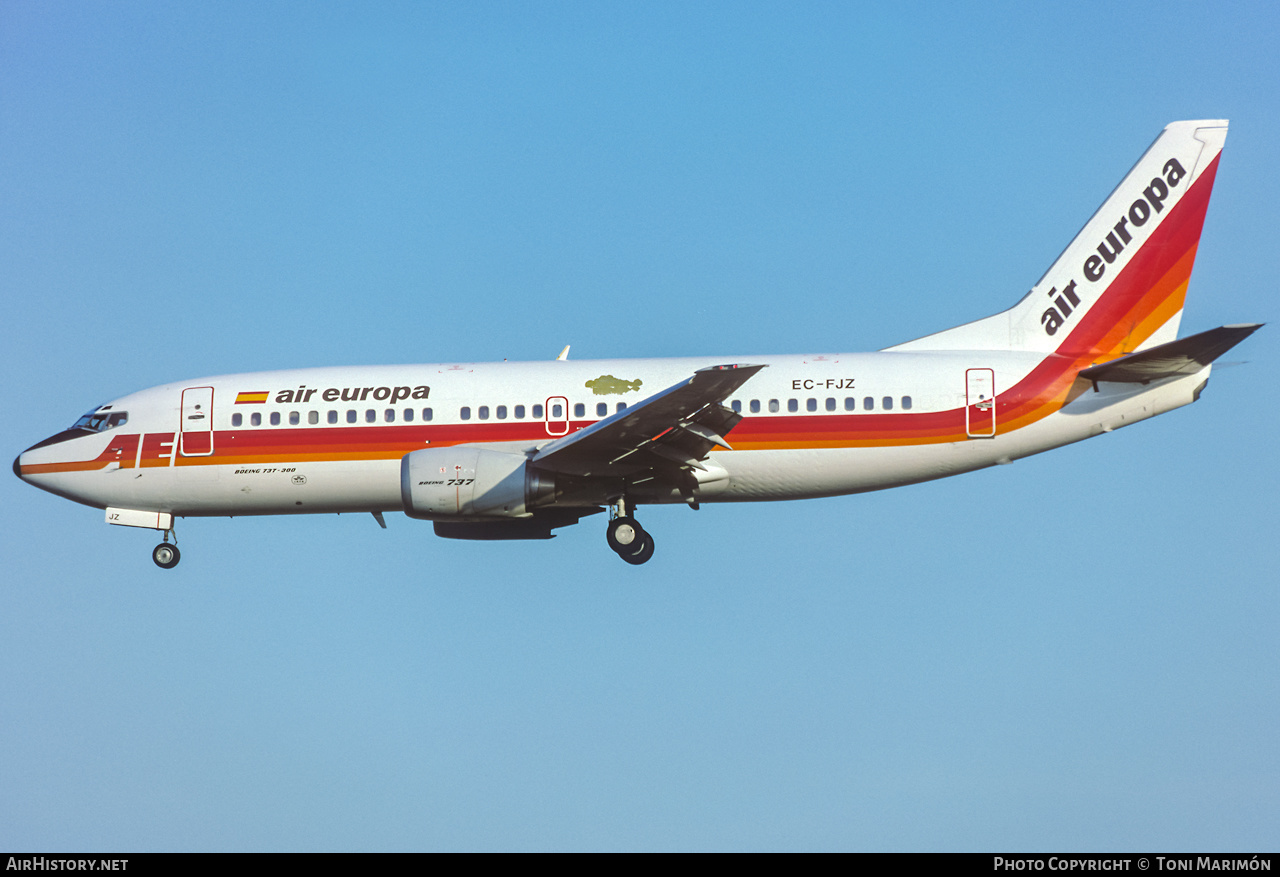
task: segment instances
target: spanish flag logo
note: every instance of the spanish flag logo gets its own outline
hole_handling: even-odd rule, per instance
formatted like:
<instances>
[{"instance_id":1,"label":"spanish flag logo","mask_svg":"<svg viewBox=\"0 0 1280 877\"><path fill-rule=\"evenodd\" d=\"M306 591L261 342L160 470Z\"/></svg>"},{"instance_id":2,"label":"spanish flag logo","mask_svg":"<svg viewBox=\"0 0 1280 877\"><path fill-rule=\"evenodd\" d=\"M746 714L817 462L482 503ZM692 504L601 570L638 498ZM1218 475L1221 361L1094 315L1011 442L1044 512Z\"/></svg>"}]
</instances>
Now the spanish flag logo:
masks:
<instances>
[{"instance_id":1,"label":"spanish flag logo","mask_svg":"<svg viewBox=\"0 0 1280 877\"><path fill-rule=\"evenodd\" d=\"M256 391L254 392L239 392L235 400L235 404L254 404L267 403L270 391Z\"/></svg>"}]
</instances>

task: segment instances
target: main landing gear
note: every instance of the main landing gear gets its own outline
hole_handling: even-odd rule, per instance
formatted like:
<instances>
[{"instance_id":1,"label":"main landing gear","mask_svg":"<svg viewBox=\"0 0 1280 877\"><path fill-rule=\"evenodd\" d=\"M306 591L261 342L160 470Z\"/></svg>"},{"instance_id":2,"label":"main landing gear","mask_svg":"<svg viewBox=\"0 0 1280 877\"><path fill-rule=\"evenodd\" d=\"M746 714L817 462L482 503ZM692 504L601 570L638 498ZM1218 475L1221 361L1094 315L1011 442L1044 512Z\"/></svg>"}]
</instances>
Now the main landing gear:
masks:
<instances>
[{"instance_id":1,"label":"main landing gear","mask_svg":"<svg viewBox=\"0 0 1280 877\"><path fill-rule=\"evenodd\" d=\"M181 555L176 544L176 533L174 545L168 542L170 531L164 531L163 542L155 547L152 552L152 558L156 565L163 569L172 569L179 563Z\"/></svg>"},{"instance_id":2,"label":"main landing gear","mask_svg":"<svg viewBox=\"0 0 1280 877\"><path fill-rule=\"evenodd\" d=\"M626 515L625 500L619 499L613 505L611 512L612 516L607 526L606 536L609 547L629 564L639 565L648 561L654 554L654 537L643 529L635 519Z\"/></svg>"}]
</instances>

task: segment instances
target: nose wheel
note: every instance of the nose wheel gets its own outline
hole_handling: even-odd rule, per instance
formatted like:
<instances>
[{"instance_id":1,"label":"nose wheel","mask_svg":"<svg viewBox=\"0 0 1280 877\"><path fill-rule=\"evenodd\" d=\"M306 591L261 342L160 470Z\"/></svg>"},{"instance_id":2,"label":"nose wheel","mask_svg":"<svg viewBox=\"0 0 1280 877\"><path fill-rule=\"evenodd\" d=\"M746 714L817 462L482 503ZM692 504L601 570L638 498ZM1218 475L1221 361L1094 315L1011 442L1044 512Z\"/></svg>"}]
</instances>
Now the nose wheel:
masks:
<instances>
[{"instance_id":1,"label":"nose wheel","mask_svg":"<svg viewBox=\"0 0 1280 877\"><path fill-rule=\"evenodd\" d=\"M165 541L155 547L152 552L152 559L157 566L163 569L172 569L179 563L181 555L177 545L168 543L168 531L164 535Z\"/></svg>"},{"instance_id":2,"label":"nose wheel","mask_svg":"<svg viewBox=\"0 0 1280 877\"><path fill-rule=\"evenodd\" d=\"M607 525L606 536L609 547L626 562L633 565L640 565L651 559L654 553L654 540L651 534L644 530L634 518L622 514L611 519ZM622 506L621 500L614 508Z\"/></svg>"},{"instance_id":3,"label":"nose wheel","mask_svg":"<svg viewBox=\"0 0 1280 877\"><path fill-rule=\"evenodd\" d=\"M152 558L156 565L163 569L170 569L174 567L179 563L180 557L180 553L176 545L172 545L167 543L162 543L154 548L152 552Z\"/></svg>"}]
</instances>

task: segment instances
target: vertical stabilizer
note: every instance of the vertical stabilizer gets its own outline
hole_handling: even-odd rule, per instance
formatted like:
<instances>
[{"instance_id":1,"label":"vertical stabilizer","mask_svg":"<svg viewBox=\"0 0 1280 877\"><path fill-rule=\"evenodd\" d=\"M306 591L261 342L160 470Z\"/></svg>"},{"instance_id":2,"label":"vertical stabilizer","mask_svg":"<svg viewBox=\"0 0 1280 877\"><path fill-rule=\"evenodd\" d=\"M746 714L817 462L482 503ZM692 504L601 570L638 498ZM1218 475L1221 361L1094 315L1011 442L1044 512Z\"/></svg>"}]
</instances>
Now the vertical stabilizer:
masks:
<instances>
[{"instance_id":1,"label":"vertical stabilizer","mask_svg":"<svg viewBox=\"0 0 1280 877\"><path fill-rule=\"evenodd\" d=\"M1176 339L1187 288L1227 126L1226 120L1179 121L1168 125L1030 292L1009 311L886 349L897 351L982 349L1057 352L1102 361Z\"/></svg>"}]
</instances>

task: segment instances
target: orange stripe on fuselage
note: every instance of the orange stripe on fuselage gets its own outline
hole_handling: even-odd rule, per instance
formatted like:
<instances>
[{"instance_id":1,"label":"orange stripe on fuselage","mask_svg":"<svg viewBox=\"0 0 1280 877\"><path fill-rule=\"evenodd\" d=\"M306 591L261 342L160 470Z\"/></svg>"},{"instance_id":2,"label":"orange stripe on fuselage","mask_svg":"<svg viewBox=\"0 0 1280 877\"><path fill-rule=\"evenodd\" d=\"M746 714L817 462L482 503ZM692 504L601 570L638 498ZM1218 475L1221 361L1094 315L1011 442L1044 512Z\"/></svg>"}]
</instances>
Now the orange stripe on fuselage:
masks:
<instances>
[{"instance_id":1,"label":"orange stripe on fuselage","mask_svg":"<svg viewBox=\"0 0 1280 877\"><path fill-rule=\"evenodd\" d=\"M1005 433L1031 425L1057 411L1067 402L1080 369L1132 352L1177 314L1183 305L1218 164L1216 157L1058 348L1015 385L996 395L998 432ZM256 465L265 463L391 460L425 447L444 447L471 442L544 441L548 439L542 420L510 423L325 427L225 431L214 434L214 455L170 459L175 434L147 434L142 456L143 467L227 465ZM731 433L736 450L851 448L933 444L968 440L963 407L936 412L745 417ZM118 460L124 469L133 466L137 436L125 454L106 451L95 460L21 465L22 474L99 470ZM570 423L570 431L590 425L592 420ZM123 437L111 447L122 447Z\"/></svg>"},{"instance_id":2,"label":"orange stripe on fuselage","mask_svg":"<svg viewBox=\"0 0 1280 877\"><path fill-rule=\"evenodd\" d=\"M24 464L19 467L23 475L33 475L77 471L92 471L104 469L115 460L108 460L94 459L94 460L36 464ZM122 464L121 468L125 468Z\"/></svg>"}]
</instances>

